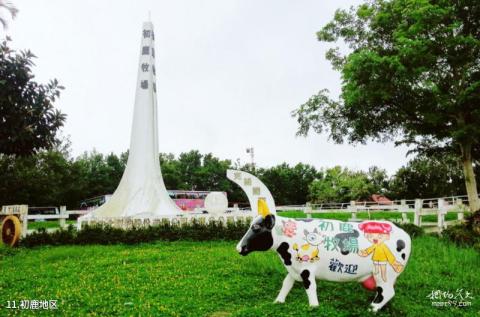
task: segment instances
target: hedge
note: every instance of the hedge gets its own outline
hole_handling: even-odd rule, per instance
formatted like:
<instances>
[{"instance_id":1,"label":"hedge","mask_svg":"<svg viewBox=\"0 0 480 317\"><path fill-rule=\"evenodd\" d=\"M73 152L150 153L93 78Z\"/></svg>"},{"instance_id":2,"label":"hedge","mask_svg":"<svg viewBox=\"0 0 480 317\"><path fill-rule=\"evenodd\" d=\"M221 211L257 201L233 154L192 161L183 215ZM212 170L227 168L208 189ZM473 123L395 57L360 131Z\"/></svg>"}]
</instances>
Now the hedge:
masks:
<instances>
[{"instance_id":1,"label":"hedge","mask_svg":"<svg viewBox=\"0 0 480 317\"><path fill-rule=\"evenodd\" d=\"M78 231L71 225L64 229L60 229L53 232L47 232L45 228L40 228L20 241L20 246L29 247L44 245L76 245L99 244L107 245L114 244L135 244L162 240L163 241L190 240L195 241L218 240L240 240L249 227L249 223L243 220L232 222L223 223L219 221L211 221L207 224L201 224L195 220L190 223L181 225L172 225L168 223L162 223L156 226L140 227L134 227L127 229L115 228L108 225L87 225Z\"/></svg>"}]
</instances>

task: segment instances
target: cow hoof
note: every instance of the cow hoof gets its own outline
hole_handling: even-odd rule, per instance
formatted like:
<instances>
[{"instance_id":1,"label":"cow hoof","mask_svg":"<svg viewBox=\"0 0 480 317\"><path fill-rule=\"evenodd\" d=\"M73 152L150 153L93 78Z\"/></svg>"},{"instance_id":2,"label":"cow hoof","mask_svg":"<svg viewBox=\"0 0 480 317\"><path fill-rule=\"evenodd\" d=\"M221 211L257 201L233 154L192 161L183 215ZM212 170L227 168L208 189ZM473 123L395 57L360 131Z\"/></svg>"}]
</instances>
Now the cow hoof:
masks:
<instances>
[{"instance_id":1,"label":"cow hoof","mask_svg":"<svg viewBox=\"0 0 480 317\"><path fill-rule=\"evenodd\" d=\"M317 303L311 303L308 305L312 308L315 308L319 306L319 304Z\"/></svg>"},{"instance_id":2,"label":"cow hoof","mask_svg":"<svg viewBox=\"0 0 480 317\"><path fill-rule=\"evenodd\" d=\"M371 305L369 309L367 310L372 313L377 313L379 309L377 306Z\"/></svg>"},{"instance_id":3,"label":"cow hoof","mask_svg":"<svg viewBox=\"0 0 480 317\"><path fill-rule=\"evenodd\" d=\"M281 300L277 299L274 301L274 304L284 304L285 302L285 300Z\"/></svg>"}]
</instances>

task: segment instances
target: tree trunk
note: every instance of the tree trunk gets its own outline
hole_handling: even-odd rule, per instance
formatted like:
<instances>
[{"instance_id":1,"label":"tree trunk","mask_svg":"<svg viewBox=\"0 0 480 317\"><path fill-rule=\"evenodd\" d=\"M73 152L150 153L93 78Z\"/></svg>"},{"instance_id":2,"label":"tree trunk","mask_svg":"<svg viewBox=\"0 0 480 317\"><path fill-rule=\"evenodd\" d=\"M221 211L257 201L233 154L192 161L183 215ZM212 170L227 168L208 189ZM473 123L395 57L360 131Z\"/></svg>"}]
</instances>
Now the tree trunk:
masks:
<instances>
[{"instance_id":1,"label":"tree trunk","mask_svg":"<svg viewBox=\"0 0 480 317\"><path fill-rule=\"evenodd\" d=\"M475 175L473 168L472 155L471 156L472 147L471 143L461 144L462 156L462 161L465 181L466 189L468 197L470 209L473 212L480 210L480 201L478 197L477 187Z\"/></svg>"}]
</instances>

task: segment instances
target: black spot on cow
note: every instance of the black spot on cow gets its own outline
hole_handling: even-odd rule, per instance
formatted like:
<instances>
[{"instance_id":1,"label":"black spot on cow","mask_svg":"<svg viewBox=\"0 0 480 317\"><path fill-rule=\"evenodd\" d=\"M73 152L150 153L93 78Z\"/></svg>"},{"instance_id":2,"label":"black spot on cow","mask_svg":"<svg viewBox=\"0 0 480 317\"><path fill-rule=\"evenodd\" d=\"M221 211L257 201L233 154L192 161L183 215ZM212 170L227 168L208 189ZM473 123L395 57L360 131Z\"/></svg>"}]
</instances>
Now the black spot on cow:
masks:
<instances>
[{"instance_id":1,"label":"black spot on cow","mask_svg":"<svg viewBox=\"0 0 480 317\"><path fill-rule=\"evenodd\" d=\"M405 247L406 246L404 241L400 239L401 240L397 240L397 249L396 247L397 252L401 252Z\"/></svg>"},{"instance_id":2,"label":"black spot on cow","mask_svg":"<svg viewBox=\"0 0 480 317\"><path fill-rule=\"evenodd\" d=\"M406 256L405 254L406 253L402 253L401 256L404 261Z\"/></svg>"},{"instance_id":3,"label":"black spot on cow","mask_svg":"<svg viewBox=\"0 0 480 317\"><path fill-rule=\"evenodd\" d=\"M288 250L289 248L289 244L286 242L282 242L278 248L277 247L277 252L279 253L283 260L284 264L288 266L292 264L291 259L292 256Z\"/></svg>"},{"instance_id":4,"label":"black spot on cow","mask_svg":"<svg viewBox=\"0 0 480 317\"><path fill-rule=\"evenodd\" d=\"M353 230L353 232L341 233L335 235L335 238L337 238L339 242L338 243L339 248L340 246L341 254L346 255L350 254L349 253L349 250L345 250L346 248L344 241L349 241L350 238L357 238L359 237L359 233L357 230Z\"/></svg>"},{"instance_id":5,"label":"black spot on cow","mask_svg":"<svg viewBox=\"0 0 480 317\"><path fill-rule=\"evenodd\" d=\"M303 270L300 275L301 275L305 289L308 289L310 286L311 282L309 280L310 272L307 270Z\"/></svg>"},{"instance_id":6,"label":"black spot on cow","mask_svg":"<svg viewBox=\"0 0 480 317\"><path fill-rule=\"evenodd\" d=\"M376 291L377 291L376 295L373 301L374 303L378 303L377 304L382 302L384 298L382 292L383 294L383 288L379 286L380 287L377 287Z\"/></svg>"},{"instance_id":7,"label":"black spot on cow","mask_svg":"<svg viewBox=\"0 0 480 317\"><path fill-rule=\"evenodd\" d=\"M295 218L296 221L306 222L310 222L314 220L315 219L309 218Z\"/></svg>"}]
</instances>

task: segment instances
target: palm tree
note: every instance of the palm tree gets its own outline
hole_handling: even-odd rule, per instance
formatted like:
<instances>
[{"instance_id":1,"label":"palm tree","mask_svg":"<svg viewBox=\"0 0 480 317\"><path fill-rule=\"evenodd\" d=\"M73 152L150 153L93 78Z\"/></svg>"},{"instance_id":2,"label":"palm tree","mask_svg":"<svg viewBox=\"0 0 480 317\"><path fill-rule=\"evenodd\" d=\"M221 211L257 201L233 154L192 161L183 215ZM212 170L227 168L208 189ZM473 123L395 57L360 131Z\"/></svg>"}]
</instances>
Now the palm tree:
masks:
<instances>
[{"instance_id":1,"label":"palm tree","mask_svg":"<svg viewBox=\"0 0 480 317\"><path fill-rule=\"evenodd\" d=\"M10 14L13 20L14 17L15 18L18 12L18 10L11 2L3 0L0 0L0 11L8 11ZM3 27L4 29L7 28L8 22L7 24L7 19L1 15L0 16L0 23Z\"/></svg>"}]
</instances>

